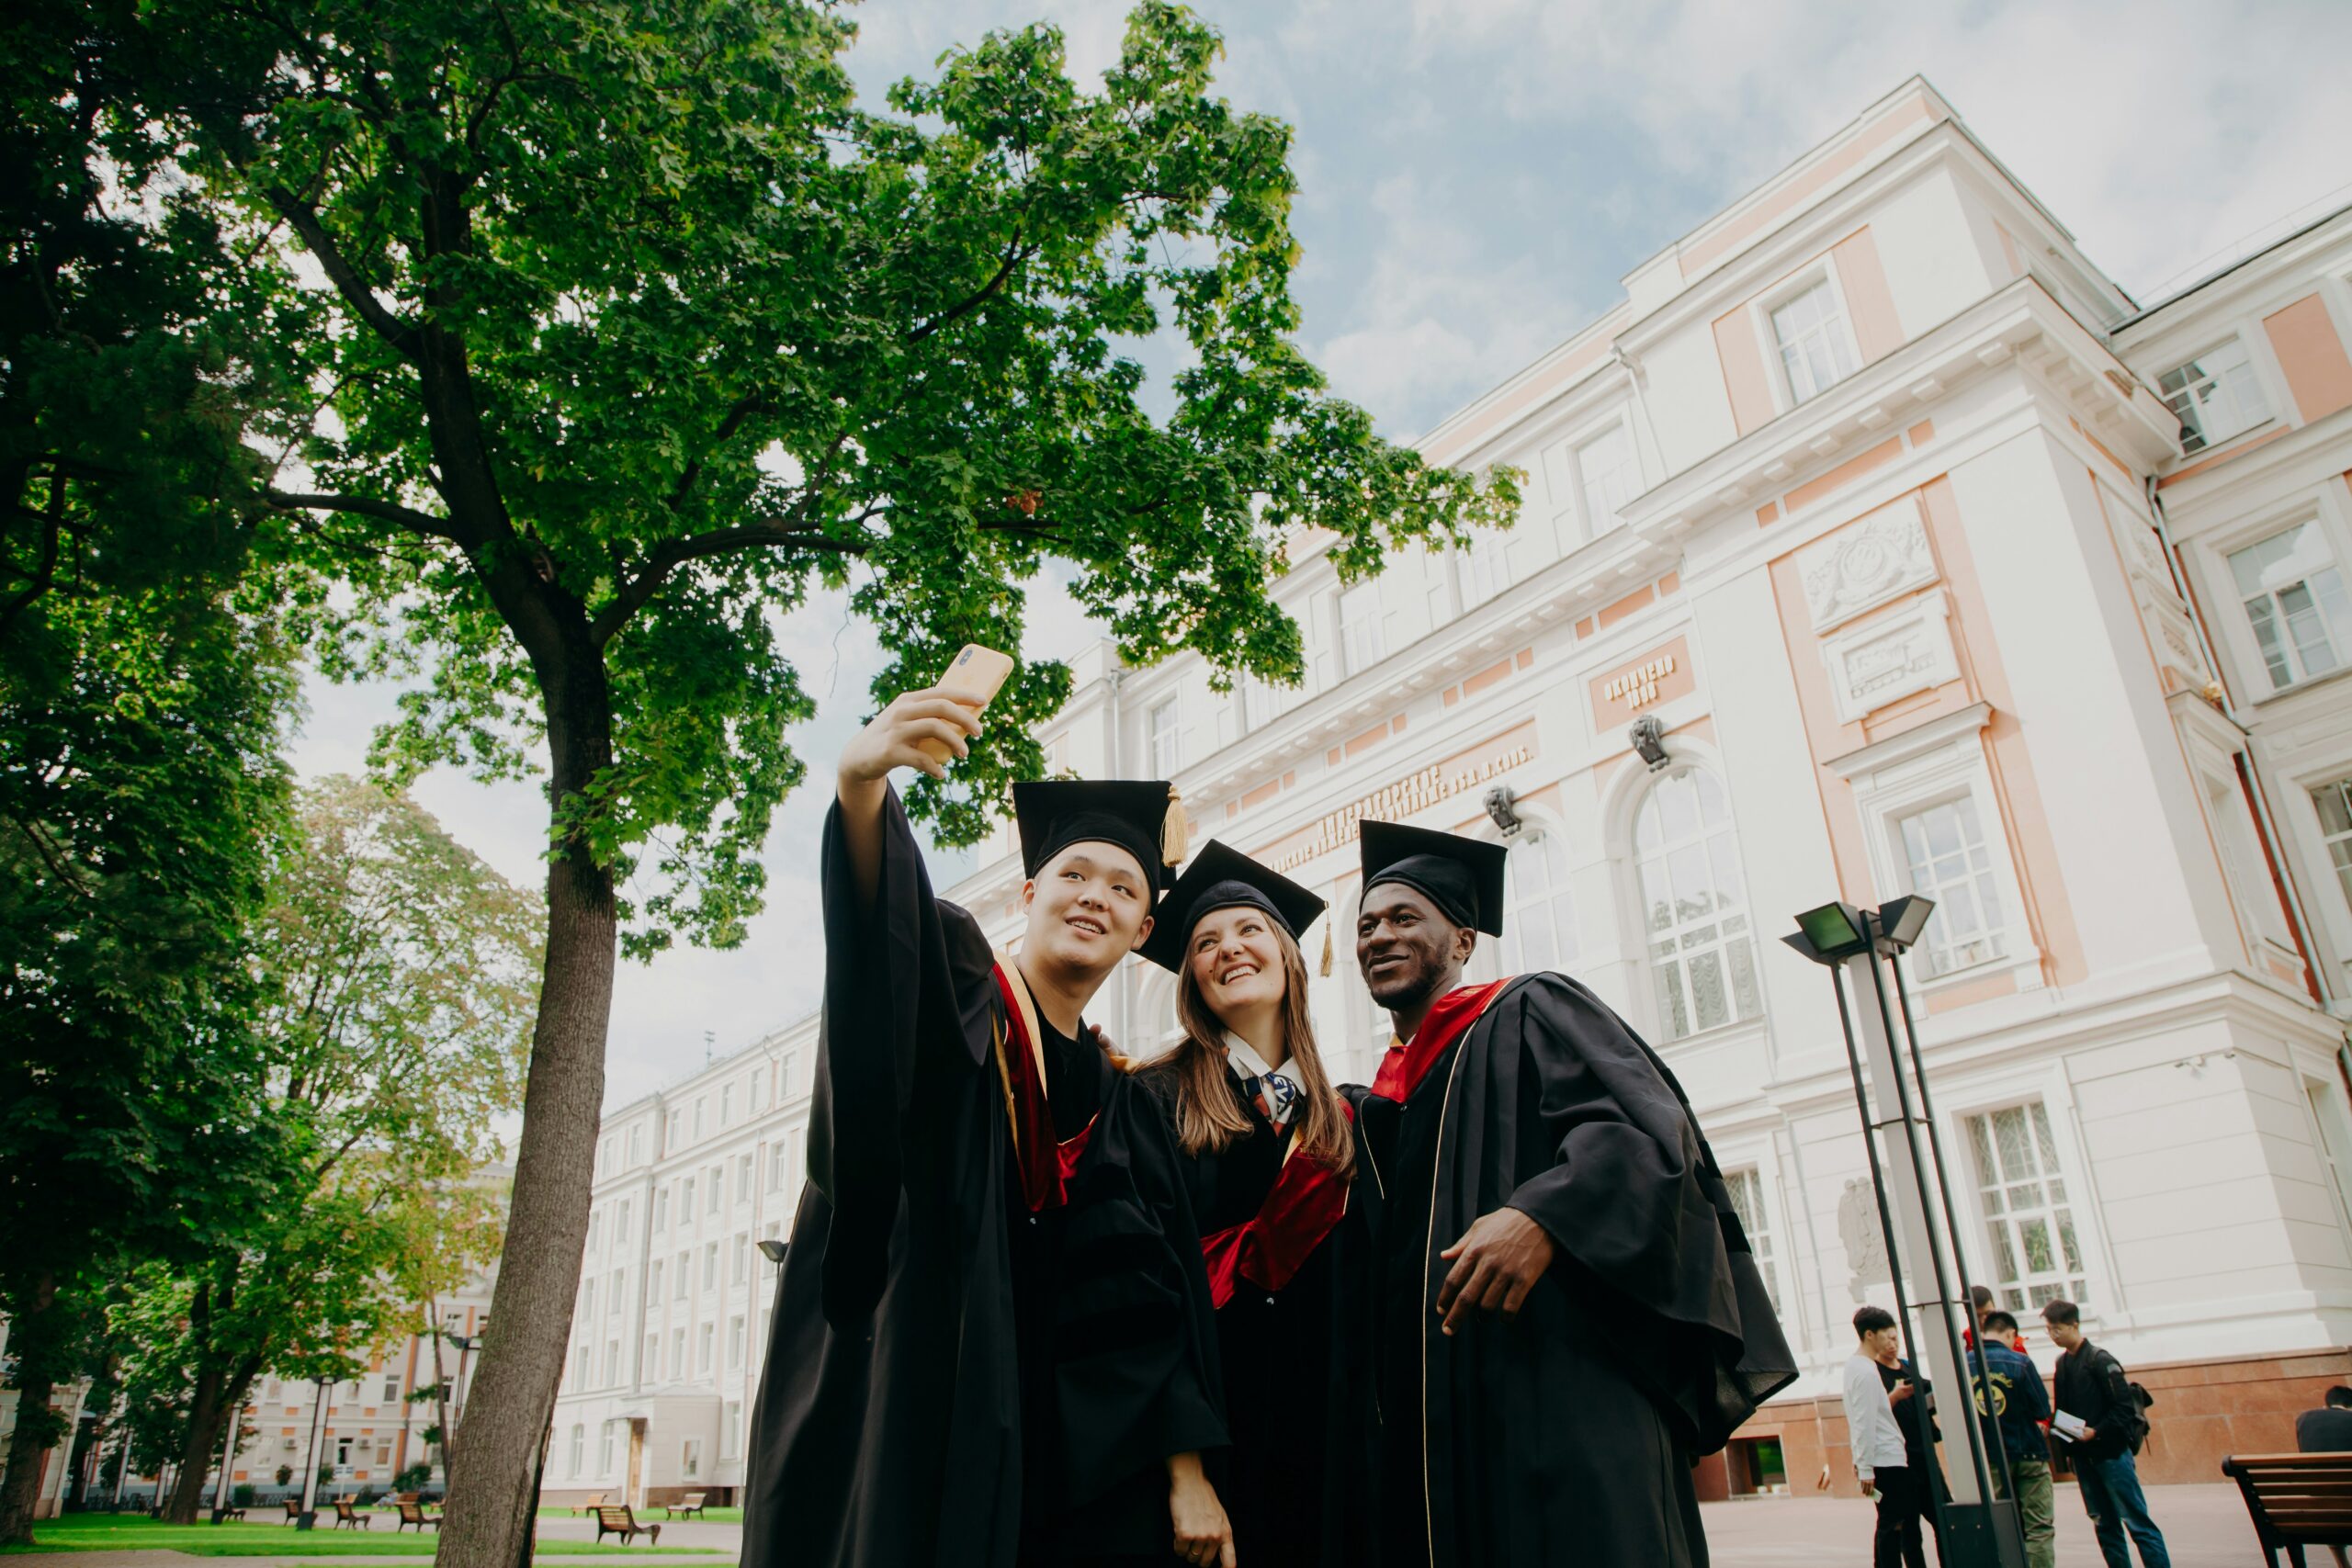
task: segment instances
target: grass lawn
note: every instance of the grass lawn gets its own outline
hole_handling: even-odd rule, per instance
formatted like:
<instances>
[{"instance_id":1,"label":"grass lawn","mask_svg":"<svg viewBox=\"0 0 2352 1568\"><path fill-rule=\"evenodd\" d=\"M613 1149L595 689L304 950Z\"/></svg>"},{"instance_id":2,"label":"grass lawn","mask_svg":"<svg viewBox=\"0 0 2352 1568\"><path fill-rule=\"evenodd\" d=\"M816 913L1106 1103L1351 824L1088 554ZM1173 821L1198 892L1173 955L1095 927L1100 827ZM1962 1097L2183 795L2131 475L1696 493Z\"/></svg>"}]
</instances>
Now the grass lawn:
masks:
<instances>
[{"instance_id":1,"label":"grass lawn","mask_svg":"<svg viewBox=\"0 0 2352 1568\"><path fill-rule=\"evenodd\" d=\"M39 1551L85 1551L127 1550L171 1550L199 1556L406 1556L429 1559L435 1550L436 1531L392 1531L395 1515L379 1515L383 1530L334 1529L330 1509L312 1531L299 1531L283 1522L184 1526L166 1524L136 1515L69 1515L35 1525L35 1547L0 1547L0 1555ZM542 1552L569 1556L657 1551L663 1555L715 1555L709 1549L631 1547L541 1539Z\"/></svg>"}]
</instances>

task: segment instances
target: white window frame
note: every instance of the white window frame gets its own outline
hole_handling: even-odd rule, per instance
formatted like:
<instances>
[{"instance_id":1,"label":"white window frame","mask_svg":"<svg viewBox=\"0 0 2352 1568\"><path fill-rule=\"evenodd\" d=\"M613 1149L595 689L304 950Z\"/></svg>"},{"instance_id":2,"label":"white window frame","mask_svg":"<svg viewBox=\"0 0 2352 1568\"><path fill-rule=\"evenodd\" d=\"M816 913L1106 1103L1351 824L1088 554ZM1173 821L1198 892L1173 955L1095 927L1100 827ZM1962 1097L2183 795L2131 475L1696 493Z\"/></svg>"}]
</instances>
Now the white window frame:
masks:
<instances>
[{"instance_id":1,"label":"white window frame","mask_svg":"<svg viewBox=\"0 0 2352 1568\"><path fill-rule=\"evenodd\" d=\"M2329 557L2352 584L2352 499L2343 485L2331 483L2278 499L2187 544L2192 556L2200 593L2210 594L2216 610L2207 620L2220 628L2220 656L2228 669L2231 687L2254 707L2283 700L2352 671L2352 649L2346 649L2347 665L2337 671L2299 679L2285 688L2272 691L2265 660L2242 602L2229 558L2236 551L2256 545L2302 524L2316 523Z\"/></svg>"},{"instance_id":2,"label":"white window frame","mask_svg":"<svg viewBox=\"0 0 2352 1568\"><path fill-rule=\"evenodd\" d=\"M2182 419L2182 446L2185 457L2211 452L2274 421L2278 415L2264 372L2265 359L2244 332L2233 331L2213 341L2205 350L2181 357L2152 378L2152 389L2177 420L2182 412L2175 399L2185 397L2200 417L2193 446L2188 422ZM2241 404L2234 383L2206 369L2199 382L2184 382L2182 388L2167 390L2164 383L2193 365L2233 352L2242 362L2246 379L2262 406L2249 410ZM2237 423L2225 428L2204 429L2202 414L2211 405L2199 402L2192 394L2199 384L2227 389L2227 401Z\"/></svg>"},{"instance_id":3,"label":"white window frame","mask_svg":"<svg viewBox=\"0 0 2352 1568\"><path fill-rule=\"evenodd\" d=\"M1764 358L1777 412L1783 414L1821 396L1860 372L1866 366L1852 324L1852 312L1838 269L1826 254L1758 297L1750 309L1751 323ZM1773 321L1774 313L1824 285L1837 310L1836 329L1842 333L1842 345L1851 360L1851 370L1800 399L1790 378Z\"/></svg>"},{"instance_id":4,"label":"white window frame","mask_svg":"<svg viewBox=\"0 0 2352 1568\"><path fill-rule=\"evenodd\" d=\"M1381 662L1388 655L1385 638L1385 606L1377 577L1340 588L1332 599L1335 637L1342 680L1353 677ZM1368 627L1370 648L1359 648L1355 631ZM1350 619L1351 602L1356 609L1370 605L1370 615Z\"/></svg>"},{"instance_id":5,"label":"white window frame","mask_svg":"<svg viewBox=\"0 0 2352 1568\"><path fill-rule=\"evenodd\" d=\"M681 1439L680 1459L682 1478L690 1481L699 1479L699 1469L702 1449L701 1438L690 1437Z\"/></svg>"},{"instance_id":6,"label":"white window frame","mask_svg":"<svg viewBox=\"0 0 2352 1568\"><path fill-rule=\"evenodd\" d=\"M1754 1179L1758 1224L1751 1225L1746 1213L1738 1216L1776 1314L1786 1319L1789 1297L1783 1288L1790 1260L1785 1254L1786 1224L1776 1201L1778 1183L1773 1163L1760 1156L1720 1163L1727 1190L1736 1188L1737 1179L1745 1175ZM1733 1191L1736 1212L1738 1200Z\"/></svg>"},{"instance_id":7,"label":"white window frame","mask_svg":"<svg viewBox=\"0 0 2352 1568\"><path fill-rule=\"evenodd\" d=\"M1622 818L1626 890L1632 919L1623 931L1638 960L1636 987L1653 1024L1652 1037L1662 1047L1677 1047L1738 1031L1762 1029L1769 1015L1756 897L1736 808L1718 758L1691 752L1677 758L1675 767L1657 775L1645 775L1631 792ZM1726 998L1736 1000L1736 990L1728 957L1734 940L1747 941L1758 1004L1753 1015L1731 1017L1717 1024L1693 1025L1686 1033L1673 1034L1670 1015L1660 1008L1655 948L1659 934L1652 930L1642 878L1643 853L1638 836L1641 813L1663 779L1684 770L1708 773L1724 799L1737 861L1744 903L1729 915L1744 921L1744 930L1732 938L1718 934L1714 950L1724 954L1724 982ZM1695 1003L1695 993L1689 990L1687 959L1679 984Z\"/></svg>"},{"instance_id":8,"label":"white window frame","mask_svg":"<svg viewBox=\"0 0 2352 1568\"><path fill-rule=\"evenodd\" d=\"M1183 736L1182 688L1174 688L1147 707L1145 717L1146 761L1152 776L1164 779L1172 777L1182 767Z\"/></svg>"},{"instance_id":9,"label":"white window frame","mask_svg":"<svg viewBox=\"0 0 2352 1568\"><path fill-rule=\"evenodd\" d=\"M2066 1270L2061 1253L2054 1295L2082 1304L2098 1301L2093 1248L2083 1189L2060 1133L2062 1113L2044 1095L2031 1094L1993 1101L1955 1115L1954 1174L1967 1189L1970 1203L1977 1213L1976 1254L1969 1263L1996 1292L1998 1304L2024 1319L2039 1307L2029 1292L2052 1287L2052 1280L2032 1281L2027 1275L2021 1230L2015 1232L2010 1252L2020 1278L2013 1281L2005 1278L1995 1239L1996 1226L2007 1230L2014 1224L2015 1212L2006 1206L1997 1217L1984 1206L1986 1174L1979 1161L1969 1124L2013 1111L2027 1111L2026 1124L2031 1128L2030 1107L2040 1106L2049 1132L2054 1170L2037 1168L2036 1179L2045 1183L2054 1178L2064 1184L2063 1204L2073 1225L2078 1268ZM1997 1293L2014 1287L2027 1298L2014 1303ZM2039 1168L2044 1154L2033 1136L2033 1156ZM2059 1205L2044 1190L2042 1208L2050 1212ZM2054 1232L2050 1239L2053 1249L2064 1246ZM2078 1289L2072 1281L2078 1276L2083 1282Z\"/></svg>"},{"instance_id":10,"label":"white window frame","mask_svg":"<svg viewBox=\"0 0 2352 1568\"><path fill-rule=\"evenodd\" d=\"M2249 972L2270 985L2285 984L2264 961L2267 955L2302 974L2302 955L2294 942L2291 921L2276 884L2261 830L2239 774L2236 760L2245 738L2211 707L2196 703L2180 707L2182 739L2199 789L2199 800L2217 855L2217 865L2247 951Z\"/></svg>"},{"instance_id":11,"label":"white window frame","mask_svg":"<svg viewBox=\"0 0 2352 1568\"><path fill-rule=\"evenodd\" d=\"M2339 591L2352 594L2352 573L2347 573L2345 558L2315 513L2233 545L2221 555L2235 619L2242 623L2254 657L2249 669L2259 677L2247 682L2257 692L2257 701L2279 695L2352 669L2352 615L2341 626L2328 618L2324 604L2315 594L2311 595L2336 663L2326 669L2313 670L2306 665L2301 649L2290 631L2287 616L2275 591L2265 588L2260 596L2272 605L2273 625L2290 673L2283 685L2275 681L2254 623L2250 599L2237 579L2234 557L2282 537L2309 530L2325 555L2326 565L2298 579L2296 585L2308 587L2312 579L2332 569L2337 576Z\"/></svg>"},{"instance_id":12,"label":"white window frame","mask_svg":"<svg viewBox=\"0 0 2352 1568\"><path fill-rule=\"evenodd\" d=\"M1865 836L1872 886L1894 895L1912 892L1908 862L1901 839L1900 820L1920 810L1963 795L1971 796L1986 838L1992 873L2002 906L2001 954L1930 977L1914 964L1906 976L1922 995L1959 983L1973 983L2006 971L2013 972L2018 990L2041 988L2041 953L2032 935L2006 822L1993 782L1983 734L1993 714L1988 704L1980 703L1830 761L1828 765L1852 784L1856 806L1868 828Z\"/></svg>"},{"instance_id":13,"label":"white window frame","mask_svg":"<svg viewBox=\"0 0 2352 1568\"><path fill-rule=\"evenodd\" d=\"M2040 1099L2047 1109L2088 1282L2086 1297L2079 1302L2086 1329L2118 1318L2122 1307L2109 1262L2110 1247L2098 1179L2081 1138L2073 1088L2063 1064L2042 1062L2022 1065L1939 1087L1935 1110L1951 1170L1951 1191L1967 1247L1966 1267L1983 1275L1987 1285L1997 1271L1972 1145L1965 1125L1967 1119Z\"/></svg>"},{"instance_id":14,"label":"white window frame","mask_svg":"<svg viewBox=\"0 0 2352 1568\"><path fill-rule=\"evenodd\" d=\"M1623 499L1626 503L1645 493L1646 478L1631 419L1622 414L1589 430L1570 443L1566 457L1577 481L1577 504L1582 526L1582 542L1598 539L1623 525L1621 508L1612 508L1605 519L1595 511L1592 499L1594 477L1587 471L1586 450L1613 434L1624 443L1634 484Z\"/></svg>"},{"instance_id":15,"label":"white window frame","mask_svg":"<svg viewBox=\"0 0 2352 1568\"><path fill-rule=\"evenodd\" d=\"M1464 613L1502 594L1513 585L1514 574L1510 552L1515 529L1473 527L1468 530L1468 542L1451 552L1456 585L1457 602Z\"/></svg>"},{"instance_id":16,"label":"white window frame","mask_svg":"<svg viewBox=\"0 0 2352 1568\"><path fill-rule=\"evenodd\" d=\"M1519 914L1526 907L1510 867L1513 859L1548 842L1555 848L1561 860L1559 881L1546 896L1554 907L1555 963L1542 972L1578 973L1585 964L1584 909L1573 842L1563 827L1547 813L1522 809L1521 830L1507 839L1488 838L1507 849L1505 936L1499 940L1482 936L1464 976L1466 982L1484 982L1510 975L1532 972L1517 937L1522 924ZM1565 944L1559 940L1556 923L1561 903L1566 902L1568 930Z\"/></svg>"}]
</instances>

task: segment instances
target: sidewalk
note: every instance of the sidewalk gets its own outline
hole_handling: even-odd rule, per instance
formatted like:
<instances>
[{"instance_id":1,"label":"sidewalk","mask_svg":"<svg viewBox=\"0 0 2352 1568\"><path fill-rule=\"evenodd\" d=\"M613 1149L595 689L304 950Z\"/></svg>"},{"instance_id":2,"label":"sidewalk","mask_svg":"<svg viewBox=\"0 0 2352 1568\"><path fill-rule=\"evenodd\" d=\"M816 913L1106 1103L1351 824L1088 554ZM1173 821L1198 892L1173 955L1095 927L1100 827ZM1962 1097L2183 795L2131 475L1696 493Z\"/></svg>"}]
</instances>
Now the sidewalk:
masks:
<instances>
[{"instance_id":1,"label":"sidewalk","mask_svg":"<svg viewBox=\"0 0 2352 1568\"><path fill-rule=\"evenodd\" d=\"M1862 1499L1777 1496L1702 1506L1713 1568L1772 1568L1801 1564L1807 1568L1868 1568L1874 1507ZM2150 1513L2165 1533L2174 1568L2245 1568L2261 1559L2239 1490L2227 1483L2148 1487ZM2061 1568L2099 1568L2102 1559L2077 1492L2071 1484L2059 1486L2056 1498L2057 1555Z\"/></svg>"}]
</instances>

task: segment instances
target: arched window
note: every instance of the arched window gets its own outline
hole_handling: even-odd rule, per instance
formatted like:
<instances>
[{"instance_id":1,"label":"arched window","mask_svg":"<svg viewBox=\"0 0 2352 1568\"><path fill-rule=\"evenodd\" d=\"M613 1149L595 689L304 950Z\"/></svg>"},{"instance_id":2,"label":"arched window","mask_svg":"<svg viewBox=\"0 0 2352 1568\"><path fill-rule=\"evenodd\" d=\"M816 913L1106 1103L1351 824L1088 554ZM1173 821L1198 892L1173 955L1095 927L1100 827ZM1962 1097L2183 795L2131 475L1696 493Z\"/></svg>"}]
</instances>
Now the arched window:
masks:
<instances>
[{"instance_id":1,"label":"arched window","mask_svg":"<svg viewBox=\"0 0 2352 1568\"><path fill-rule=\"evenodd\" d=\"M1695 767L1668 773L1655 784L1635 816L1634 846L1660 1029L1668 1041L1760 1014L1761 1003L1736 837L1726 801L1713 774Z\"/></svg>"},{"instance_id":2,"label":"arched window","mask_svg":"<svg viewBox=\"0 0 2352 1568\"><path fill-rule=\"evenodd\" d=\"M1570 895L1566 840L1532 823L1510 844L1506 864L1504 931L1500 940L1482 936L1463 975L1466 983L1482 983L1509 976L1570 969L1577 954L1577 935Z\"/></svg>"}]
</instances>

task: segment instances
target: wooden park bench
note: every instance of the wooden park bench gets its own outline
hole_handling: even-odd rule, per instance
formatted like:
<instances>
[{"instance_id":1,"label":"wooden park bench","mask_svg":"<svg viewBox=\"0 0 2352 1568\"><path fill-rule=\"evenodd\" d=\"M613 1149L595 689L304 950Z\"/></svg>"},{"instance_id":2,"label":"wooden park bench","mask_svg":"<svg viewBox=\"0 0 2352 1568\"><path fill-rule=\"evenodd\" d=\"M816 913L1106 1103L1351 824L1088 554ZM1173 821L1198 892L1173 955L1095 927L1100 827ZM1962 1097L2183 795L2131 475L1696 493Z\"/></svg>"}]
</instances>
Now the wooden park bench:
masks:
<instances>
[{"instance_id":1,"label":"wooden park bench","mask_svg":"<svg viewBox=\"0 0 2352 1568\"><path fill-rule=\"evenodd\" d=\"M284 1522L288 1524L297 1523L302 1513L301 1502L299 1497L288 1497L283 1501L283 1507L285 1512Z\"/></svg>"},{"instance_id":2,"label":"wooden park bench","mask_svg":"<svg viewBox=\"0 0 2352 1568\"><path fill-rule=\"evenodd\" d=\"M2293 1568L2308 1568L2305 1547L2327 1547L2338 1568L2346 1568L2346 1546L2352 1546L2352 1453L2290 1453L2228 1457L2222 1461L2222 1472L2238 1483L2269 1568L2278 1568L2281 1551Z\"/></svg>"},{"instance_id":3,"label":"wooden park bench","mask_svg":"<svg viewBox=\"0 0 2352 1568\"><path fill-rule=\"evenodd\" d=\"M686 1494L676 1502L663 1505L668 1517L673 1518L693 1517L704 1515L707 1493Z\"/></svg>"},{"instance_id":4,"label":"wooden park bench","mask_svg":"<svg viewBox=\"0 0 2352 1568\"><path fill-rule=\"evenodd\" d=\"M356 1529L372 1527L372 1516L359 1514L351 1500L342 1498L334 1499L336 1528L351 1528Z\"/></svg>"},{"instance_id":5,"label":"wooden park bench","mask_svg":"<svg viewBox=\"0 0 2352 1568\"><path fill-rule=\"evenodd\" d=\"M575 1517L584 1517L604 1506L608 1494L598 1494L577 1506Z\"/></svg>"},{"instance_id":6,"label":"wooden park bench","mask_svg":"<svg viewBox=\"0 0 2352 1568\"><path fill-rule=\"evenodd\" d=\"M401 1528L412 1525L419 1529L420 1534L424 1527L430 1525L437 1529L442 1521L441 1516L425 1514L421 1503L410 1501L398 1504L399 1519L395 1526L397 1534Z\"/></svg>"},{"instance_id":7,"label":"wooden park bench","mask_svg":"<svg viewBox=\"0 0 2352 1568\"><path fill-rule=\"evenodd\" d=\"M246 1522L247 1511L243 1506L232 1505L217 1507L212 1511L212 1519L216 1525L232 1519L242 1523Z\"/></svg>"},{"instance_id":8,"label":"wooden park bench","mask_svg":"<svg viewBox=\"0 0 2352 1568\"><path fill-rule=\"evenodd\" d=\"M647 1534L651 1544L658 1545L662 1524L641 1524L635 1519L630 1506L627 1505L612 1506L599 1504L594 1509L597 1524L596 1541L600 1543L606 1533L617 1534L625 1546L638 1534Z\"/></svg>"}]
</instances>

